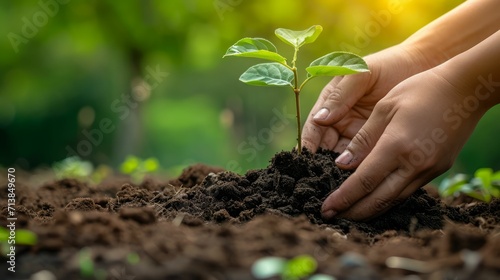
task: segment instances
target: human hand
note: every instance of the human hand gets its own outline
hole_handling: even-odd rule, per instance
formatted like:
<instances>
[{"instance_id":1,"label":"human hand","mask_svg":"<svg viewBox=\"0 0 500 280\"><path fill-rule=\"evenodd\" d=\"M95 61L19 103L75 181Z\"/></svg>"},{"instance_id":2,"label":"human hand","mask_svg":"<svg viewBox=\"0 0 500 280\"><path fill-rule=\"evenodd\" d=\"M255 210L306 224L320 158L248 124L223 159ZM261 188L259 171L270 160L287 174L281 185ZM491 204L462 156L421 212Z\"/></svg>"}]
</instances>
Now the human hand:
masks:
<instances>
[{"instance_id":1,"label":"human hand","mask_svg":"<svg viewBox=\"0 0 500 280\"><path fill-rule=\"evenodd\" d=\"M357 169L342 185L325 200L322 209L323 216L328 219L334 216L359 220L364 220L381 214L411 195L414 191L445 171L450 167L481 117L489 107L477 100L478 105L472 110L464 109L467 105L466 101L474 90L454 86L438 71L432 69L413 76L399 84L377 103L370 117L349 143L344 153L336 159L337 165L344 169Z\"/></svg>"},{"instance_id":2,"label":"human hand","mask_svg":"<svg viewBox=\"0 0 500 280\"><path fill-rule=\"evenodd\" d=\"M365 57L371 72L334 78L323 90L304 124L302 136L302 145L314 153L320 147L333 150L341 153L350 141L366 121L370 115L376 103L401 81L415 74L430 68L432 64L426 60L414 46L407 44L401 44Z\"/></svg>"}]
</instances>

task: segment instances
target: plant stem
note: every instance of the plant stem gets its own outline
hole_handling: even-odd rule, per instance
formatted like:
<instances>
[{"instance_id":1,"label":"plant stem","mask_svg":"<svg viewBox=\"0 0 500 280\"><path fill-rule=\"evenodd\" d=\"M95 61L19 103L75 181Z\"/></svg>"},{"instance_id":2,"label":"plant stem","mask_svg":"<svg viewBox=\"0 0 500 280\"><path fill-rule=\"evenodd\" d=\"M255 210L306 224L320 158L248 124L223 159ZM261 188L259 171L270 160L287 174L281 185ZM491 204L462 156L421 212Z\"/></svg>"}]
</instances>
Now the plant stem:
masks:
<instances>
[{"instance_id":1,"label":"plant stem","mask_svg":"<svg viewBox=\"0 0 500 280\"><path fill-rule=\"evenodd\" d=\"M294 55L292 61L292 68L295 68L296 66L297 55L299 50L299 48L295 47L294 51Z\"/></svg>"},{"instance_id":2,"label":"plant stem","mask_svg":"<svg viewBox=\"0 0 500 280\"><path fill-rule=\"evenodd\" d=\"M297 127L297 139L298 145L297 145L299 155L302 151L301 140L301 130L300 101L299 97L301 89L298 85L298 75L297 68L293 66L292 70L294 74L294 89L296 109ZM296 53L294 56L294 61L296 57Z\"/></svg>"},{"instance_id":3,"label":"plant stem","mask_svg":"<svg viewBox=\"0 0 500 280\"><path fill-rule=\"evenodd\" d=\"M296 109L297 127L297 135L298 149L298 153L299 155L302 151L301 136L301 126L300 107L300 101L299 99L300 89L294 89L295 97Z\"/></svg>"},{"instance_id":4,"label":"plant stem","mask_svg":"<svg viewBox=\"0 0 500 280\"><path fill-rule=\"evenodd\" d=\"M298 82L298 74L297 70L296 65L297 56L299 49L298 47L295 47L294 54L292 61L292 66L291 70L293 71L294 75L294 88L293 88L295 96L296 111L297 127L297 144L298 142L297 149L299 155L302 151L301 136L301 126L300 105L300 101L299 97L301 89L303 84L299 87ZM305 83L308 80L306 79L307 80L303 82Z\"/></svg>"}]
</instances>

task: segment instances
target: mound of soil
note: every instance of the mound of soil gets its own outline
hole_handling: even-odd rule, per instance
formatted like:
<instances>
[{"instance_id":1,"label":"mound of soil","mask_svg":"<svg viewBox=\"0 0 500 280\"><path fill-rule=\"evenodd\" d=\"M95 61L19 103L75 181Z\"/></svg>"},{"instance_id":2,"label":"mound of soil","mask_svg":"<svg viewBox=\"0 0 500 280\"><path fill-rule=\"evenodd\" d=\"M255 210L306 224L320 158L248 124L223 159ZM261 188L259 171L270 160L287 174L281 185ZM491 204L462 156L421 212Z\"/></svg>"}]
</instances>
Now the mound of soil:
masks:
<instances>
[{"instance_id":1,"label":"mound of soil","mask_svg":"<svg viewBox=\"0 0 500 280\"><path fill-rule=\"evenodd\" d=\"M139 185L119 181L108 181L96 186L69 179L60 180L40 187L17 184L16 189L16 227L32 230L38 237L37 245L30 247L16 246L16 273L11 273L5 267L0 273L2 279L112 279L254 279L249 270L254 261L264 256L277 256L289 258L307 253L318 261L318 272L329 274L339 279L401 279L413 275L411 279L500 279L500 201L496 200L489 204L475 202L451 206L420 190L404 202L376 219L362 223L341 219L323 221L320 214L321 204L325 197L339 186L351 173L337 169L334 163L335 153L322 150L314 155L306 151L300 155L290 152L281 152L273 158L268 168L249 171L243 176L204 165L196 165L186 169L178 178L165 182L147 180ZM0 203L2 220L7 220L7 186L2 186Z\"/></svg>"}]
</instances>

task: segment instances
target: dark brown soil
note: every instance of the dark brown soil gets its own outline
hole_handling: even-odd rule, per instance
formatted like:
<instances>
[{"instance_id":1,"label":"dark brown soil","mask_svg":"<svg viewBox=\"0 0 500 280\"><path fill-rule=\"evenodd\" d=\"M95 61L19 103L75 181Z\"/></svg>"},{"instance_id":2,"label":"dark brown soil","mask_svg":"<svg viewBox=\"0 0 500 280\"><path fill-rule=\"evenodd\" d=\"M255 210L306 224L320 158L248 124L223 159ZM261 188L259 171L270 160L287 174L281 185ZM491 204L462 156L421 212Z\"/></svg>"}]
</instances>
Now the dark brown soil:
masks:
<instances>
[{"instance_id":1,"label":"dark brown soil","mask_svg":"<svg viewBox=\"0 0 500 280\"><path fill-rule=\"evenodd\" d=\"M42 279L40 271L48 270L59 279L253 279L249 269L254 261L265 256L279 256L288 258L307 253L319 262L318 272L332 275L340 279L402 279L411 275L416 279L500 279L500 200L489 203L447 204L421 190L406 201L374 220L362 223L341 219L323 221L319 212L322 200L350 174L335 167L333 160L337 154L321 150L318 154L282 152L276 155L267 169L249 171L243 176L202 165L191 166L180 177L168 182L145 181L138 186L118 180L105 182L95 186L69 179L60 180L40 187L17 184L16 189L18 228L26 228L38 234L38 244L32 247L16 246L16 274L2 267L0 279ZM7 217L6 200L7 194L5 184L0 191L1 218L5 221ZM82 270L84 260L93 264L92 276L86 276ZM133 261L135 254L139 256L139 262Z\"/></svg>"}]
</instances>

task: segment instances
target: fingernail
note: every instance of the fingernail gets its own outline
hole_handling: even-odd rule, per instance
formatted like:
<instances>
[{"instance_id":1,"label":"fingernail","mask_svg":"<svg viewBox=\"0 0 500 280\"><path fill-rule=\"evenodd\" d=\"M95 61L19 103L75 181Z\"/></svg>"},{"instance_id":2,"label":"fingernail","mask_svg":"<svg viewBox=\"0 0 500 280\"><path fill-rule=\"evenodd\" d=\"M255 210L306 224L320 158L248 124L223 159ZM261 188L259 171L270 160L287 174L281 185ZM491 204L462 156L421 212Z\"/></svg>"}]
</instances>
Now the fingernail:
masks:
<instances>
[{"instance_id":1,"label":"fingernail","mask_svg":"<svg viewBox=\"0 0 500 280\"><path fill-rule=\"evenodd\" d=\"M323 219L324 218L328 220L333 218L337 213L335 211L331 210L326 210L328 211L322 212Z\"/></svg>"},{"instance_id":2,"label":"fingernail","mask_svg":"<svg viewBox=\"0 0 500 280\"><path fill-rule=\"evenodd\" d=\"M330 112L327 108L323 108L321 109L314 115L313 119L316 120L323 120L327 118Z\"/></svg>"},{"instance_id":3,"label":"fingernail","mask_svg":"<svg viewBox=\"0 0 500 280\"><path fill-rule=\"evenodd\" d=\"M338 164L345 165L347 165L352 161L353 157L352 153L347 150L340 155L340 156L336 158L335 162Z\"/></svg>"}]
</instances>

